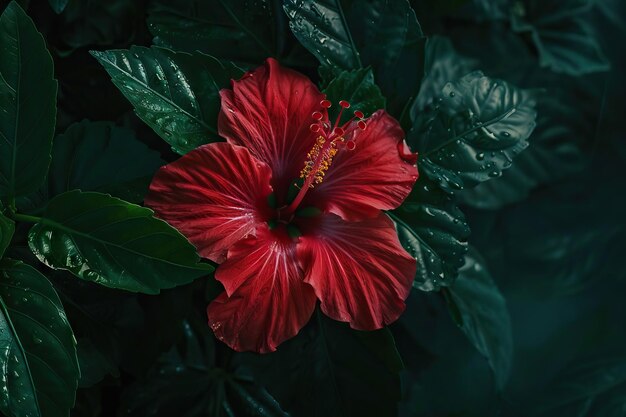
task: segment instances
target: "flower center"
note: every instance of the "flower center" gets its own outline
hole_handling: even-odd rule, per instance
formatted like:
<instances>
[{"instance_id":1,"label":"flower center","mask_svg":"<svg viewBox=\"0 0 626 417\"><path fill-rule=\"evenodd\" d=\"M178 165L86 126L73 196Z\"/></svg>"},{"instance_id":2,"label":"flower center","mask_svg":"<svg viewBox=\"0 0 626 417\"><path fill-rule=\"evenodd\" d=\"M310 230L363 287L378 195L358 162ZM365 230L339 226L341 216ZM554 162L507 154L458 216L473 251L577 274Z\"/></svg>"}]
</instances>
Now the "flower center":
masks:
<instances>
[{"instance_id":1,"label":"flower center","mask_svg":"<svg viewBox=\"0 0 626 417\"><path fill-rule=\"evenodd\" d=\"M350 108L350 103L344 100L339 101L340 110L335 123L331 126L327 110L332 106L330 100L323 100L319 103L323 111L316 111L310 116L316 121L309 126L311 131L318 134L314 145L307 155L303 168L300 173L300 177L303 181L302 186L294 185L300 189L293 201L284 210L285 214L293 213L302 201L308 190L323 182L326 173L330 167L336 154L342 147L352 152L356 147L356 140L357 132L366 129L363 112L357 110L351 118L341 126L339 125L344 110Z\"/></svg>"}]
</instances>

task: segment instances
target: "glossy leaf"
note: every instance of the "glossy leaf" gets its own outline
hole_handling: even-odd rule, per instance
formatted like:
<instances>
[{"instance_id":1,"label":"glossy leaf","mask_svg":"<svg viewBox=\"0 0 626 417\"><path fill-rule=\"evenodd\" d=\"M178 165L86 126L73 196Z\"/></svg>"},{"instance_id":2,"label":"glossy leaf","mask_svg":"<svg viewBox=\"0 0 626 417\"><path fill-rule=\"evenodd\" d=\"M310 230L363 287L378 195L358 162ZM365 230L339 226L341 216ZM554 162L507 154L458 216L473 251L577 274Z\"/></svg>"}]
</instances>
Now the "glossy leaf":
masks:
<instances>
[{"instance_id":1,"label":"glossy leaf","mask_svg":"<svg viewBox=\"0 0 626 417\"><path fill-rule=\"evenodd\" d=\"M423 291L435 291L452 283L456 277L458 268L462 266L464 262L463 256L467 250L467 241L470 231L464 215L456 205L452 197L443 191L433 182L429 180L426 176L422 175L416 183L411 193L402 206L389 214L396 225L401 244L417 261L417 268L414 287Z\"/></svg>"},{"instance_id":2,"label":"glossy leaf","mask_svg":"<svg viewBox=\"0 0 626 417\"><path fill-rule=\"evenodd\" d=\"M219 367L215 362L215 349L214 340L205 332L192 329L189 323L185 321L182 341L163 355L145 379L129 387L122 398L121 415L142 417L148 414L158 417L168 417L175 414L184 417L206 416L217 417L287 417L276 401L243 370ZM164 397L163 391L170 393Z\"/></svg>"},{"instance_id":3,"label":"glossy leaf","mask_svg":"<svg viewBox=\"0 0 626 417\"><path fill-rule=\"evenodd\" d=\"M44 180L50 161L50 153L56 120L56 100L57 84L53 76L53 64L52 59L46 48L45 42L32 21L14 0L6 8L0 17L0 96L2 110L0 114L0 197L13 197L27 194L36 190Z\"/></svg>"},{"instance_id":4,"label":"glossy leaf","mask_svg":"<svg viewBox=\"0 0 626 417\"><path fill-rule=\"evenodd\" d=\"M14 221L4 215L0 211L0 260L4 254L4 253L11 241L15 229L15 225Z\"/></svg>"},{"instance_id":5,"label":"glossy leaf","mask_svg":"<svg viewBox=\"0 0 626 417\"><path fill-rule=\"evenodd\" d=\"M497 387L502 390L508 378L512 362L513 344L510 319L505 300L486 269L485 262L475 250L471 250L465 257L465 263L459 271L459 276L454 285L449 288L452 301L462 320L461 329L480 353L486 357L494 373Z\"/></svg>"},{"instance_id":6,"label":"glossy leaf","mask_svg":"<svg viewBox=\"0 0 626 417\"><path fill-rule=\"evenodd\" d=\"M417 95L423 72L423 60L425 39L412 9L406 0L371 0L363 1L317 0L313 1L287 0L283 2L288 17L290 27L296 37L323 65L334 66L347 70L371 66L377 83L388 101L390 111L398 118Z\"/></svg>"},{"instance_id":7,"label":"glossy leaf","mask_svg":"<svg viewBox=\"0 0 626 417\"><path fill-rule=\"evenodd\" d=\"M368 68L350 71L342 71L330 81L323 91L331 102L337 103L341 100L346 100L352 105L348 110L344 111L345 115L342 120L346 120L351 117L355 110L362 111L366 117L370 115L377 110L385 108L385 99L377 85L374 82L372 70ZM334 106L329 109L333 121L337 114L337 108L340 106Z\"/></svg>"},{"instance_id":8,"label":"glossy leaf","mask_svg":"<svg viewBox=\"0 0 626 417\"><path fill-rule=\"evenodd\" d=\"M55 13L59 14L63 12L69 2L69 0L49 0L49 3Z\"/></svg>"},{"instance_id":9,"label":"glossy leaf","mask_svg":"<svg viewBox=\"0 0 626 417\"><path fill-rule=\"evenodd\" d=\"M66 417L73 406L79 373L76 351L76 343L62 305L55 291L49 281L35 269L21 262L5 259L0 265L0 358L3 370L3 377L0 382L0 411L9 416L58 417Z\"/></svg>"},{"instance_id":10,"label":"glossy leaf","mask_svg":"<svg viewBox=\"0 0 626 417\"><path fill-rule=\"evenodd\" d=\"M386 329L370 332L361 332L350 329L345 323L339 323L325 317L319 311L309 324L293 339L286 342L274 353L263 355L248 355L243 363L251 366L257 378L279 402L282 408L292 415L300 417L325 416L349 417L353 416L372 417L397 416L397 403L400 398L400 385L399 372L403 367L391 333Z\"/></svg>"},{"instance_id":11,"label":"glossy leaf","mask_svg":"<svg viewBox=\"0 0 626 417\"><path fill-rule=\"evenodd\" d=\"M220 0L209 2L198 0L158 0L152 5L147 21L150 32L154 35L154 44L180 51L194 52L199 51L228 59L257 64L269 56L280 57L285 53L285 45L284 36L280 31L281 26L286 26L284 14L279 1L263 0L252 2L245 0Z\"/></svg>"},{"instance_id":12,"label":"glossy leaf","mask_svg":"<svg viewBox=\"0 0 626 417\"><path fill-rule=\"evenodd\" d=\"M421 114L409 135L409 141L412 148L420 153L420 170L447 191L452 191L474 186L481 182L501 176L502 170L510 167L514 157L528 146L527 140L535 126L535 100L529 91L518 89L503 81L490 79L477 70L454 82L446 84L439 99L430 113Z\"/></svg>"},{"instance_id":13,"label":"glossy leaf","mask_svg":"<svg viewBox=\"0 0 626 417\"><path fill-rule=\"evenodd\" d=\"M136 138L134 132L126 128L118 127L109 122L91 122L86 120L70 126L64 134L58 135L55 139L52 152L52 161L48 178L49 196L55 196L64 192L77 189L110 193L128 201L141 202L148 188L152 175L164 163L157 152L150 149Z\"/></svg>"},{"instance_id":14,"label":"glossy leaf","mask_svg":"<svg viewBox=\"0 0 626 417\"><path fill-rule=\"evenodd\" d=\"M217 129L217 117L220 106L219 90L229 86L231 78L238 78L244 73L231 63L225 63L207 55L180 53L157 47L147 48L134 46L129 50L91 51L92 55L102 64L112 78L113 82L131 103L135 109L136 114L179 153L183 154L203 144L218 140Z\"/></svg>"},{"instance_id":15,"label":"glossy leaf","mask_svg":"<svg viewBox=\"0 0 626 417\"><path fill-rule=\"evenodd\" d=\"M555 71L572 75L581 75L589 73L607 71L610 65L588 23L586 15L592 4L592 0L526 0L513 10L512 17L512 27L515 32L529 32L539 55L540 66L550 68Z\"/></svg>"},{"instance_id":16,"label":"glossy leaf","mask_svg":"<svg viewBox=\"0 0 626 417\"><path fill-rule=\"evenodd\" d=\"M108 287L157 295L160 290L187 283L210 272L212 268L207 264L198 264L199 258L193 246L175 229L153 216L153 211L107 195L93 192L71 191L60 195L51 200L38 223L31 228L28 238L30 248L40 261L55 269L66 269L82 279L95 282Z\"/></svg>"}]
</instances>

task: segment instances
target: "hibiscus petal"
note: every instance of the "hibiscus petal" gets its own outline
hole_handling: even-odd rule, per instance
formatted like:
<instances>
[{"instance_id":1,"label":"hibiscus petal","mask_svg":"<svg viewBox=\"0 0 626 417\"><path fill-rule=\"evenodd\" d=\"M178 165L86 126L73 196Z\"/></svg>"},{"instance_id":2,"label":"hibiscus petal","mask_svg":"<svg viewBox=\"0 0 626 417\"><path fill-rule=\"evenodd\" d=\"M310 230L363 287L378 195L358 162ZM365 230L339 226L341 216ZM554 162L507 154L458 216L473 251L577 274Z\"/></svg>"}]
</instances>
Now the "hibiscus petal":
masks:
<instances>
[{"instance_id":1,"label":"hibiscus petal","mask_svg":"<svg viewBox=\"0 0 626 417\"><path fill-rule=\"evenodd\" d=\"M176 161L160 168L153 178L149 192L145 199L145 204L154 210L158 216L179 230L196 246L200 255L216 262L222 262L229 247L248 235L253 234L258 225L267 220L267 197L272 191L270 184L271 178L271 170L267 165L254 158L247 149L225 143L213 143L199 148L188 153Z\"/></svg>"},{"instance_id":2,"label":"hibiscus petal","mask_svg":"<svg viewBox=\"0 0 626 417\"><path fill-rule=\"evenodd\" d=\"M343 148L336 156L322 183L316 186L310 193L310 201L315 202L324 201L325 210L352 221L377 216L380 210L389 210L398 207L408 195L418 176L418 171L415 165L416 155L409 152L404 141L404 133L398 122L384 111L377 111L367 121L367 128L363 131L357 131L355 138L356 148L351 151Z\"/></svg>"},{"instance_id":3,"label":"hibiscus petal","mask_svg":"<svg viewBox=\"0 0 626 417\"><path fill-rule=\"evenodd\" d=\"M334 215L324 215L315 227L313 233L302 236L298 245L298 256L305 273L305 282L310 284L321 301L321 308L324 313L333 319L350 323L352 328L360 330L375 330L395 321L406 307L404 301L409 295L416 270L416 261L401 247L394 225L386 215L382 213L377 217L364 220L360 222L347 222Z\"/></svg>"},{"instance_id":4,"label":"hibiscus petal","mask_svg":"<svg viewBox=\"0 0 626 417\"><path fill-rule=\"evenodd\" d=\"M233 90L221 90L222 109L219 115L219 133L230 143L247 147L257 158L271 165L276 183L282 188L298 177L308 152L314 144L315 136L309 128L313 120L311 114L320 108L320 103L325 97L306 76L280 66L276 60L269 58L264 65L248 73L241 79L233 82Z\"/></svg>"},{"instance_id":5,"label":"hibiscus petal","mask_svg":"<svg viewBox=\"0 0 626 417\"><path fill-rule=\"evenodd\" d=\"M316 298L313 289L302 281L302 272L297 263L295 251L295 244L286 237L280 238L274 237L271 231L260 231L256 238L249 238L238 243L228 252L228 260L218 267L215 277L224 284L226 290L209 305L207 309L209 324L218 338L237 351L253 351L263 353L274 351L279 344L295 335L308 322L315 308Z\"/></svg>"}]
</instances>

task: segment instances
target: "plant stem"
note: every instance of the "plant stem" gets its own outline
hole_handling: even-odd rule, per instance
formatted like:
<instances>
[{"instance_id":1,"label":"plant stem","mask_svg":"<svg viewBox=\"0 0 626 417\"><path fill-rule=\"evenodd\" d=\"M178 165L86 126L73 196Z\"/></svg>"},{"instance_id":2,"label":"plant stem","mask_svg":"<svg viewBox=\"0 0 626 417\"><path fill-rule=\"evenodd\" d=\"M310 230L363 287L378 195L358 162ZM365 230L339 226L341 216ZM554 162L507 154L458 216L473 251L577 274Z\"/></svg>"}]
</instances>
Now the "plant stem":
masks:
<instances>
[{"instance_id":1,"label":"plant stem","mask_svg":"<svg viewBox=\"0 0 626 417\"><path fill-rule=\"evenodd\" d=\"M22 214L17 214L17 213L13 215L13 219L17 221L27 222L32 223L36 223L40 222L42 218L41 217L33 216Z\"/></svg>"}]
</instances>

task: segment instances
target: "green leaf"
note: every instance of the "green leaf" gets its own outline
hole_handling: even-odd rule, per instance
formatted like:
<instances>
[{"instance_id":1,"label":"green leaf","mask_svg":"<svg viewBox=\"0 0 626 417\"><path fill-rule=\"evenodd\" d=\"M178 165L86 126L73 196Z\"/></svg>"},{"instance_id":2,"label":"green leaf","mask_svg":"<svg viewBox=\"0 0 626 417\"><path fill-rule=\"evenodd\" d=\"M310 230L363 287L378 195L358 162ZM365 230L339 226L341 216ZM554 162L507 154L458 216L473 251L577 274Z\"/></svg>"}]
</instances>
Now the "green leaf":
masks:
<instances>
[{"instance_id":1,"label":"green leaf","mask_svg":"<svg viewBox=\"0 0 626 417\"><path fill-rule=\"evenodd\" d=\"M157 47L147 48L134 46L129 50L91 51L92 55L100 62L112 78L113 82L134 106L136 114L179 153L184 154L202 145L219 139L217 132L217 118L220 107L219 89L228 87L231 79L241 77L242 71L231 63L222 62L208 55L180 53Z\"/></svg>"},{"instance_id":2,"label":"green leaf","mask_svg":"<svg viewBox=\"0 0 626 417\"><path fill-rule=\"evenodd\" d=\"M624 409L617 406L624 405L624 391L626 387L626 359L622 356L603 357L578 359L571 363L551 382L549 390L545 391L542 397L537 415L542 416L567 415L574 415L582 417L589 417L622 416Z\"/></svg>"},{"instance_id":3,"label":"green leaf","mask_svg":"<svg viewBox=\"0 0 626 417\"><path fill-rule=\"evenodd\" d=\"M40 261L55 269L66 269L82 279L95 282L108 287L156 295L160 290L184 284L209 273L212 269L208 264L201 264L194 247L177 231L166 223L154 217L152 210L138 206L108 195L92 192L70 191L56 197L50 201L41 218L30 230L28 238L30 248Z\"/></svg>"},{"instance_id":4,"label":"green leaf","mask_svg":"<svg viewBox=\"0 0 626 417\"><path fill-rule=\"evenodd\" d=\"M27 194L36 190L44 180L50 163L50 152L56 119L56 100L57 84L53 76L53 64L52 59L46 48L45 42L32 21L14 0L9 4L0 17L0 49L2 56L0 60L0 100L2 107L0 114L0 197L13 197Z\"/></svg>"},{"instance_id":5,"label":"green leaf","mask_svg":"<svg viewBox=\"0 0 626 417\"><path fill-rule=\"evenodd\" d=\"M425 38L418 23L414 12L406 0L373 0L361 1L317 0L304 2L297 0L285 0L283 4L288 17L290 27L295 36L312 54L316 56L322 65L337 66L345 70L357 69L371 65L376 80L387 100L390 112L399 117L418 94L420 82L423 74Z\"/></svg>"},{"instance_id":6,"label":"green leaf","mask_svg":"<svg viewBox=\"0 0 626 417\"><path fill-rule=\"evenodd\" d=\"M279 1L263 0L252 2L245 0L218 0L210 3L199 0L157 0L152 6L147 21L150 32L154 35L154 44L180 51L192 52L201 51L208 54L247 63L257 63L269 56L278 57L284 54L284 35L278 31L282 27L286 27L284 14Z\"/></svg>"},{"instance_id":7,"label":"green leaf","mask_svg":"<svg viewBox=\"0 0 626 417\"><path fill-rule=\"evenodd\" d=\"M68 4L70 0L49 0L49 3L52 8L56 14L58 14L62 13Z\"/></svg>"},{"instance_id":8,"label":"green leaf","mask_svg":"<svg viewBox=\"0 0 626 417\"><path fill-rule=\"evenodd\" d=\"M385 99L377 85L374 82L373 71L369 68L350 71L343 71L330 81L323 91L331 102L337 103L341 100L347 100L351 105L350 109L346 113L342 120L345 120L351 117L353 111L358 110L362 111L366 117L370 115L376 110L385 108ZM337 116L337 105L330 108L332 120Z\"/></svg>"},{"instance_id":9,"label":"green leaf","mask_svg":"<svg viewBox=\"0 0 626 417\"><path fill-rule=\"evenodd\" d=\"M85 120L69 127L64 134L58 135L55 139L52 152L52 161L48 178L49 196L55 196L64 192L76 189L109 193L129 201L142 202L153 174L164 163L157 152L150 149L136 138L132 130L116 126L110 122L92 122Z\"/></svg>"},{"instance_id":10,"label":"green leaf","mask_svg":"<svg viewBox=\"0 0 626 417\"><path fill-rule=\"evenodd\" d=\"M15 222L4 215L0 211L0 260L9 245L12 239L15 228Z\"/></svg>"},{"instance_id":11,"label":"green leaf","mask_svg":"<svg viewBox=\"0 0 626 417\"><path fill-rule=\"evenodd\" d=\"M0 283L0 360L3 370L3 377L0 383L0 411L6 415L15 416L54 417L66 417L73 406L79 373L76 351L76 343L62 305L50 282L34 268L20 262L6 259L0 265L1 278Z\"/></svg>"},{"instance_id":12,"label":"green leaf","mask_svg":"<svg viewBox=\"0 0 626 417\"><path fill-rule=\"evenodd\" d=\"M511 366L513 349L511 322L505 300L493 281L485 266L485 262L475 250L470 250L465 257L465 263L459 271L459 276L454 285L449 288L451 299L462 318L462 324L461 329L480 353L486 357L494 373L497 388L502 391L508 378Z\"/></svg>"},{"instance_id":13,"label":"green leaf","mask_svg":"<svg viewBox=\"0 0 626 417\"><path fill-rule=\"evenodd\" d=\"M367 417L395 417L397 413L397 403L400 398L400 385L399 372L403 367L392 334L386 329L370 332L361 332L350 329L347 324L334 321L325 317L319 311L308 325L294 338L286 342L274 353L263 355L248 355L243 362L253 369L255 375L277 399L285 411L297 417L321 416L346 417L356 416Z\"/></svg>"},{"instance_id":14,"label":"green leaf","mask_svg":"<svg viewBox=\"0 0 626 417\"><path fill-rule=\"evenodd\" d=\"M416 183L410 195L400 207L393 212L388 213L396 225L400 241L403 246L417 261L417 270L413 286L423 291L435 291L452 283L457 276L457 272L464 262L463 256L467 251L467 239L470 233L469 227L463 214L456 205L454 199L423 174Z\"/></svg>"},{"instance_id":15,"label":"green leaf","mask_svg":"<svg viewBox=\"0 0 626 417\"><path fill-rule=\"evenodd\" d=\"M577 91L570 87L563 87L563 90L551 90L546 94L542 94L537 104L537 127L529 139L530 145L528 149L520 154L511 168L503 172L502 177L482 183L473 188L460 191L456 195L461 203L481 209L497 209L509 204L525 199L531 191L540 185L552 183L580 171L585 167L586 159L580 145L587 139L593 137L595 126L586 118L581 116L579 107L575 107L570 104L577 98Z\"/></svg>"},{"instance_id":16,"label":"green leaf","mask_svg":"<svg viewBox=\"0 0 626 417\"><path fill-rule=\"evenodd\" d=\"M121 399L123 415L142 417L149 414L158 417L168 417L175 415L182 417L208 416L217 417L287 417L275 400L242 369L234 369L219 367L215 362L215 341L206 331L192 329L189 323L185 321L183 337L180 343L162 356L144 380L139 381L128 388L124 393ZM170 394L163 396L164 390Z\"/></svg>"},{"instance_id":17,"label":"green leaf","mask_svg":"<svg viewBox=\"0 0 626 417\"><path fill-rule=\"evenodd\" d=\"M518 89L504 81L486 77L479 70L446 85L431 112L420 115L408 137L411 147L420 153L420 171L435 181L448 192L474 186L478 183L501 176L502 170L510 167L514 157L528 146L527 140L535 126L535 100L529 91Z\"/></svg>"},{"instance_id":18,"label":"green leaf","mask_svg":"<svg viewBox=\"0 0 626 417\"><path fill-rule=\"evenodd\" d=\"M578 76L590 73L608 71L610 67L610 63L604 55L592 30L585 15L589 10L592 4L592 0L526 0L517 8L513 9L511 20L513 30L520 33L529 32L533 42L539 54L540 65L562 73Z\"/></svg>"}]
</instances>

